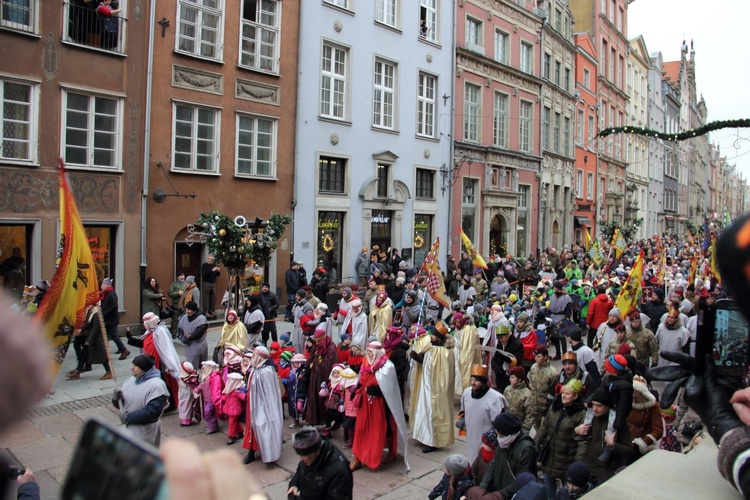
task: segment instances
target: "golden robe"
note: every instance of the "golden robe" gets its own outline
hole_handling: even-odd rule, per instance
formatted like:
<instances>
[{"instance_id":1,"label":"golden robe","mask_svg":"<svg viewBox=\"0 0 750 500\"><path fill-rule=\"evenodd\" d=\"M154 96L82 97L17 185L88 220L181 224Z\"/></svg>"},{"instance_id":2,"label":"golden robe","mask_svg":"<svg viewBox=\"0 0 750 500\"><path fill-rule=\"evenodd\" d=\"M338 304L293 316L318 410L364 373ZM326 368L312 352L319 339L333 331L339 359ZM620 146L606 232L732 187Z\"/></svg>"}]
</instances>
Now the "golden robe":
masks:
<instances>
[{"instance_id":1,"label":"golden robe","mask_svg":"<svg viewBox=\"0 0 750 500\"><path fill-rule=\"evenodd\" d=\"M441 448L450 446L454 443L453 414L454 407L453 400L455 376L455 360L453 348L448 348L444 346L433 346L425 353L422 365L422 377L419 391L416 395L417 403L414 416L409 419L414 422L413 438L425 445Z\"/></svg>"},{"instance_id":2,"label":"golden robe","mask_svg":"<svg viewBox=\"0 0 750 500\"><path fill-rule=\"evenodd\" d=\"M235 323L231 325L226 322L223 326L222 333L220 341L218 345L223 348L227 345L233 345L243 350L247 347L248 341L248 336L246 327L244 323L238 319Z\"/></svg>"},{"instance_id":3,"label":"golden robe","mask_svg":"<svg viewBox=\"0 0 750 500\"><path fill-rule=\"evenodd\" d=\"M385 301L381 307L373 307L369 315L369 319L370 335L376 335L378 342L383 343L386 333L386 329L392 325L392 320L393 312L392 307L389 301Z\"/></svg>"},{"instance_id":4,"label":"golden robe","mask_svg":"<svg viewBox=\"0 0 750 500\"><path fill-rule=\"evenodd\" d=\"M422 375L422 364L410 359L410 367L405 392L408 392L405 397L406 403L404 407L408 409L409 421L409 428L413 430L414 424L414 420L410 417L414 416L417 402L417 397L420 388ZM432 347L430 336L428 333L415 337L411 350L418 354L423 354Z\"/></svg>"},{"instance_id":5,"label":"golden robe","mask_svg":"<svg viewBox=\"0 0 750 500\"><path fill-rule=\"evenodd\" d=\"M457 364L456 383L455 391L457 395L461 396L464 389L468 388L471 384L470 379L471 367L476 364L480 364L481 360L481 356L477 347L479 344L479 338L476 325L466 325L462 329L454 332L454 337L456 345Z\"/></svg>"}]
</instances>

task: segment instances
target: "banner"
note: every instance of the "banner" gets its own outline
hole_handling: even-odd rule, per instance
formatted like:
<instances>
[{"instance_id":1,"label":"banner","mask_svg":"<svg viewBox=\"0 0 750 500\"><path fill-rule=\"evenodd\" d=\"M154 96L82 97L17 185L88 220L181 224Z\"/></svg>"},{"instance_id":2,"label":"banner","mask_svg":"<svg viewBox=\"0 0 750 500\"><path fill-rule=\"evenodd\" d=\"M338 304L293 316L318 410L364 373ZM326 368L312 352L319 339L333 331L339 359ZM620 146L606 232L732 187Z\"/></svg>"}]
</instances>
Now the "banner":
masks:
<instances>
[{"instance_id":1,"label":"banner","mask_svg":"<svg viewBox=\"0 0 750 500\"><path fill-rule=\"evenodd\" d=\"M593 242L587 227L584 224L583 228L584 234L584 248L586 252L588 252Z\"/></svg>"},{"instance_id":2,"label":"banner","mask_svg":"<svg viewBox=\"0 0 750 500\"><path fill-rule=\"evenodd\" d=\"M597 268L600 267L604 260L605 256L603 251L598 240L594 240L591 247L588 252L588 254L591 257L592 261Z\"/></svg>"},{"instance_id":3,"label":"banner","mask_svg":"<svg viewBox=\"0 0 750 500\"><path fill-rule=\"evenodd\" d=\"M717 260L716 255L716 239L714 235L711 242L710 249L711 258L710 256L710 269L712 274L718 283L722 284L722 280L718 268Z\"/></svg>"},{"instance_id":4,"label":"banner","mask_svg":"<svg viewBox=\"0 0 750 500\"><path fill-rule=\"evenodd\" d=\"M423 266L427 274L427 282L426 289L430 296L444 307L450 310L451 305L451 301L447 294L442 273L437 261L439 253L439 237L437 237L432 246L425 259Z\"/></svg>"},{"instance_id":5,"label":"banner","mask_svg":"<svg viewBox=\"0 0 750 500\"><path fill-rule=\"evenodd\" d=\"M65 174L64 162L58 159L59 170L60 226L61 230L60 245L58 250L59 264L49 287L36 314L36 318L44 324L44 329L53 348L54 356L52 369L54 377L63 361L72 339L74 330L82 325L86 308L99 301L99 291L95 267L87 236L83 227L76 204Z\"/></svg>"},{"instance_id":6,"label":"banner","mask_svg":"<svg viewBox=\"0 0 750 500\"><path fill-rule=\"evenodd\" d=\"M635 310L639 302L642 291L642 280L644 260L642 249L638 257L635 262L628 277L615 302L615 306L619 309L623 321L631 312Z\"/></svg>"},{"instance_id":7,"label":"banner","mask_svg":"<svg viewBox=\"0 0 750 500\"><path fill-rule=\"evenodd\" d=\"M479 253L475 249L467 235L460 228L460 232L463 244L466 249L468 255L472 262L475 267L479 267L486 270L489 269L485 261Z\"/></svg>"},{"instance_id":8,"label":"banner","mask_svg":"<svg viewBox=\"0 0 750 500\"><path fill-rule=\"evenodd\" d=\"M619 228L615 228L611 245L615 250L615 255L616 259L619 259L621 255L626 248L627 247L627 243L621 233Z\"/></svg>"}]
</instances>

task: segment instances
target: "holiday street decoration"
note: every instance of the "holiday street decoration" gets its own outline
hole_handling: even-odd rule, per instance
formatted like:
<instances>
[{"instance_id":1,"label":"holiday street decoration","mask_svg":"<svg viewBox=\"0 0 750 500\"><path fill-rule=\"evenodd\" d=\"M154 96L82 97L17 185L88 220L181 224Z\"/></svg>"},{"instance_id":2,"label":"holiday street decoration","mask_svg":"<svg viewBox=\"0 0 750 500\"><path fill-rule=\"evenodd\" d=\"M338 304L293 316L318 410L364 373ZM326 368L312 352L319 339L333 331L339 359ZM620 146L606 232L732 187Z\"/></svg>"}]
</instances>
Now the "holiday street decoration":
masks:
<instances>
[{"instance_id":1,"label":"holiday street decoration","mask_svg":"<svg viewBox=\"0 0 750 500\"><path fill-rule=\"evenodd\" d=\"M695 137L703 135L716 130L727 128L750 128L750 119L740 119L736 120L722 120L709 123L698 128L678 133L666 133L646 128L630 126L612 127L604 129L597 134L596 138L603 138L613 134L622 133L634 134L671 141L683 141Z\"/></svg>"}]
</instances>

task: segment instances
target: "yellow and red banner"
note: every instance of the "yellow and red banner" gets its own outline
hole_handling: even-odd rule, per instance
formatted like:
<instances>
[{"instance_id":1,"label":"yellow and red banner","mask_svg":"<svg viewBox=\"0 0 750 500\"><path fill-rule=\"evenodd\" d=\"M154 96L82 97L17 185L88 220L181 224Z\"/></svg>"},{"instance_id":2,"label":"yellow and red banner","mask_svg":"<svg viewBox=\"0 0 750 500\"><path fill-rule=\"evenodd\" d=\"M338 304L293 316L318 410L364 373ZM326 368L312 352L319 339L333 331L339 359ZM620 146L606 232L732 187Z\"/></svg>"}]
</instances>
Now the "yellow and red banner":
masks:
<instances>
[{"instance_id":1,"label":"yellow and red banner","mask_svg":"<svg viewBox=\"0 0 750 500\"><path fill-rule=\"evenodd\" d=\"M460 233L462 240L463 245L466 249L468 255L472 262L475 267L479 267L486 270L489 269L485 261L481 255L477 252L473 245L471 241L461 227Z\"/></svg>"},{"instance_id":2,"label":"yellow and red banner","mask_svg":"<svg viewBox=\"0 0 750 500\"><path fill-rule=\"evenodd\" d=\"M623 320L633 311L635 310L642 294L642 282L644 259L643 249L641 251L633 266L627 279L616 300L615 305L619 310Z\"/></svg>"},{"instance_id":3,"label":"yellow and red banner","mask_svg":"<svg viewBox=\"0 0 750 500\"><path fill-rule=\"evenodd\" d=\"M587 227L584 224L583 228L584 234L584 248L587 253L593 243L593 242Z\"/></svg>"},{"instance_id":4,"label":"yellow and red banner","mask_svg":"<svg viewBox=\"0 0 750 500\"><path fill-rule=\"evenodd\" d=\"M42 322L54 351L54 358L52 369L54 377L63 361L68 348L72 340L74 330L82 325L86 308L99 300L99 292L95 267L87 236L81 221L74 198L66 177L63 160L58 160L59 171L60 222L61 234L58 252L59 262L56 272L36 314L36 318Z\"/></svg>"},{"instance_id":5,"label":"yellow and red banner","mask_svg":"<svg viewBox=\"0 0 750 500\"><path fill-rule=\"evenodd\" d=\"M437 237L432 246L425 259L423 266L427 274L427 280L426 289L430 296L444 307L450 310L451 301L447 294L442 273L438 264L437 260L439 253L439 237Z\"/></svg>"},{"instance_id":6,"label":"yellow and red banner","mask_svg":"<svg viewBox=\"0 0 750 500\"><path fill-rule=\"evenodd\" d=\"M691 259L691 264L689 272L688 280L688 284L694 284L695 279L698 265L697 257L697 253L694 252Z\"/></svg>"}]
</instances>

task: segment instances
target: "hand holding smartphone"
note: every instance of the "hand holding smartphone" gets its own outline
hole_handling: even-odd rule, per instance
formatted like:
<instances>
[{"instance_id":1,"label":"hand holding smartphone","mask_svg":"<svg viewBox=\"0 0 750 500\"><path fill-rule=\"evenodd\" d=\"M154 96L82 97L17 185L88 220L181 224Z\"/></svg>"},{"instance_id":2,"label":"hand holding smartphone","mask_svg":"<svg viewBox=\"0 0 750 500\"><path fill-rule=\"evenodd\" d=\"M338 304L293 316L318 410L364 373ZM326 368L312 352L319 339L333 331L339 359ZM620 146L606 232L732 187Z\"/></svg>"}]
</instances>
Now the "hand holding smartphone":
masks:
<instances>
[{"instance_id":1,"label":"hand holding smartphone","mask_svg":"<svg viewBox=\"0 0 750 500\"><path fill-rule=\"evenodd\" d=\"M707 305L699 311L698 332L696 346L695 371L697 375L705 372L706 353L714 360L716 372L719 377L743 378L747 375L748 365L748 338L750 334L750 327L736 301L727 299L720 299L713 305Z\"/></svg>"}]
</instances>

